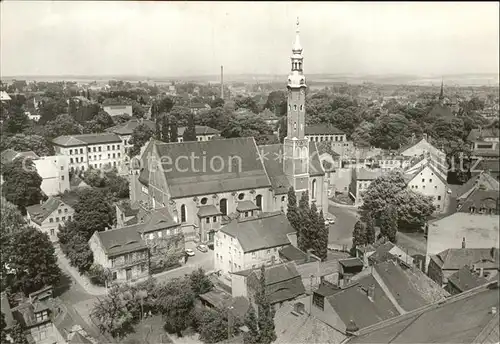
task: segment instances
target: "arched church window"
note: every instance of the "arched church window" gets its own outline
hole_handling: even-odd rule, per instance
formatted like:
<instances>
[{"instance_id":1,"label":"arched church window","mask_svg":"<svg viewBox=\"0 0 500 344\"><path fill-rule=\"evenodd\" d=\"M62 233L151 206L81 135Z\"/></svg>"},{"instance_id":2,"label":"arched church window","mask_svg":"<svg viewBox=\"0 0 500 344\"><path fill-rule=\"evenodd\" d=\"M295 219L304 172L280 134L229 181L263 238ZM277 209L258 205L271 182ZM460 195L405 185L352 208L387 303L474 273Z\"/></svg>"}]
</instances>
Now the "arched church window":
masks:
<instances>
[{"instance_id":1,"label":"arched church window","mask_svg":"<svg viewBox=\"0 0 500 344\"><path fill-rule=\"evenodd\" d=\"M261 211L262 209L262 195L257 195L256 198L256 205Z\"/></svg>"},{"instance_id":2,"label":"arched church window","mask_svg":"<svg viewBox=\"0 0 500 344\"><path fill-rule=\"evenodd\" d=\"M291 109L291 105L289 103L288 107L290 111Z\"/></svg>"},{"instance_id":3,"label":"arched church window","mask_svg":"<svg viewBox=\"0 0 500 344\"><path fill-rule=\"evenodd\" d=\"M311 197L312 199L316 199L316 179L313 179L312 183L311 192Z\"/></svg>"},{"instance_id":4,"label":"arched church window","mask_svg":"<svg viewBox=\"0 0 500 344\"><path fill-rule=\"evenodd\" d=\"M302 64L303 63L299 62L299 67L300 71L302 68Z\"/></svg>"},{"instance_id":5,"label":"arched church window","mask_svg":"<svg viewBox=\"0 0 500 344\"><path fill-rule=\"evenodd\" d=\"M303 105L300 105L300 111L303 111Z\"/></svg>"},{"instance_id":6,"label":"arched church window","mask_svg":"<svg viewBox=\"0 0 500 344\"><path fill-rule=\"evenodd\" d=\"M183 203L183 205L181 205L181 221L182 223L186 222L186 207Z\"/></svg>"},{"instance_id":7,"label":"arched church window","mask_svg":"<svg viewBox=\"0 0 500 344\"><path fill-rule=\"evenodd\" d=\"M293 129L296 130L297 128L297 124L298 123L294 122Z\"/></svg>"},{"instance_id":8,"label":"arched church window","mask_svg":"<svg viewBox=\"0 0 500 344\"><path fill-rule=\"evenodd\" d=\"M220 211L222 214L223 215L227 215L227 198L226 200L225 198L220 200Z\"/></svg>"},{"instance_id":9,"label":"arched church window","mask_svg":"<svg viewBox=\"0 0 500 344\"><path fill-rule=\"evenodd\" d=\"M285 202L285 196L282 196L281 198L281 202Z\"/></svg>"},{"instance_id":10,"label":"arched church window","mask_svg":"<svg viewBox=\"0 0 500 344\"><path fill-rule=\"evenodd\" d=\"M298 110L297 109L297 105L295 103L294 105L294 111Z\"/></svg>"}]
</instances>

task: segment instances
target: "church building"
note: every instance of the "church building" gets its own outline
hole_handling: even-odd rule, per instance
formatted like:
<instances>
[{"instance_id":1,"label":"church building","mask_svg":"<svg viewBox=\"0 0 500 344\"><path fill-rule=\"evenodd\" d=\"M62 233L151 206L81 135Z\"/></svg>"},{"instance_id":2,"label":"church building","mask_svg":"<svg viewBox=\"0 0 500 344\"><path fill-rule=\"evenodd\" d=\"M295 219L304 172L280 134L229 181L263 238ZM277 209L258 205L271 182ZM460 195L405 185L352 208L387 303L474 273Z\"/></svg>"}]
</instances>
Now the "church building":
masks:
<instances>
[{"instance_id":1,"label":"church building","mask_svg":"<svg viewBox=\"0 0 500 344\"><path fill-rule=\"evenodd\" d=\"M328 208L327 189L324 178L325 174L321 164L315 142L310 142L305 135L305 96L307 88L306 81L303 71L303 58L299 35L298 21L291 59L291 71L287 81L288 105L287 115L288 131L283 144L257 146L253 137L214 140L199 142L165 143L152 139L140 154L138 168L131 176L131 188L130 193L131 203L146 202L153 208L168 207L174 220L180 223L186 239L209 243L213 242L214 233L223 225L237 217L251 217L255 214L279 211L286 212L287 194L290 187L295 188L298 200L303 192L308 192L310 201L326 214Z\"/></svg>"}]
</instances>

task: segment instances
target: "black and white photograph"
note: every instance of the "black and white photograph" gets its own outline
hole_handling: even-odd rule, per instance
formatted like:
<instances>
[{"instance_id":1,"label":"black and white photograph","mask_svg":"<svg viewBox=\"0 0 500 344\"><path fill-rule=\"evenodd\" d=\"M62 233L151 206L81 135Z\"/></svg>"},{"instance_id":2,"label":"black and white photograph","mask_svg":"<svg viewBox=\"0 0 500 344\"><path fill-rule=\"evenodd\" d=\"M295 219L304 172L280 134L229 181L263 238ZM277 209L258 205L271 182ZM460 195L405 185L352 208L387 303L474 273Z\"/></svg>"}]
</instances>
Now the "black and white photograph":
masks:
<instances>
[{"instance_id":1,"label":"black and white photograph","mask_svg":"<svg viewBox=\"0 0 500 344\"><path fill-rule=\"evenodd\" d=\"M500 344L500 217L500 2L182 1L92 1L0 0L0 248L1 344L13 344L455 344Z\"/></svg>"}]
</instances>

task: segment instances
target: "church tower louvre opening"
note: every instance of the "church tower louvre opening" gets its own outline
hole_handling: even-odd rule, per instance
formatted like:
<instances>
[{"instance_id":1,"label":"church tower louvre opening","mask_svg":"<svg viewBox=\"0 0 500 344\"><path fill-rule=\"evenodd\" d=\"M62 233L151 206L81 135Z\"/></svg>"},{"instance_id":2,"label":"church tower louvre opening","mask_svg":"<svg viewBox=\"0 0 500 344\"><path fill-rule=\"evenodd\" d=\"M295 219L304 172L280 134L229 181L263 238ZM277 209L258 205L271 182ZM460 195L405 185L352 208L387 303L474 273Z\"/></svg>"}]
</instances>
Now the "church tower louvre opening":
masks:
<instances>
[{"instance_id":1,"label":"church tower louvre opening","mask_svg":"<svg viewBox=\"0 0 500 344\"><path fill-rule=\"evenodd\" d=\"M287 135L284 140L283 149L283 164L284 172L291 184L297 192L308 190L309 174L309 143L305 136L305 96L307 87L305 77L303 73L303 58L302 53L303 49L300 42L300 36L299 21L297 17L295 41L292 48L291 65L291 71L288 77L287 84Z\"/></svg>"}]
</instances>

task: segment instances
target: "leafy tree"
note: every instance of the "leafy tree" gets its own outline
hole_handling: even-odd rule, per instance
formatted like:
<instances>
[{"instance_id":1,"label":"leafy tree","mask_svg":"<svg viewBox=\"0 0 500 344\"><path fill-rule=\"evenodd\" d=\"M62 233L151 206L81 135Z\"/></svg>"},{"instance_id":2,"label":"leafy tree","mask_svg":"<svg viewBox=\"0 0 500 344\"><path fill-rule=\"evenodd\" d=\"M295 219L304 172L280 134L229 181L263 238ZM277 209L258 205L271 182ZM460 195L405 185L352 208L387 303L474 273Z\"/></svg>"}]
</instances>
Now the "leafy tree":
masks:
<instances>
[{"instance_id":1,"label":"leafy tree","mask_svg":"<svg viewBox=\"0 0 500 344\"><path fill-rule=\"evenodd\" d=\"M192 114L191 114L188 121L188 124L183 134L183 140L184 142L195 141L197 140L196 133L196 131L194 119L194 115Z\"/></svg>"},{"instance_id":2,"label":"leafy tree","mask_svg":"<svg viewBox=\"0 0 500 344\"><path fill-rule=\"evenodd\" d=\"M397 149L401 146L407 143L412 133L408 119L402 115L398 114L389 114L377 118L371 131L372 138L371 143L376 147L387 149Z\"/></svg>"},{"instance_id":3,"label":"leafy tree","mask_svg":"<svg viewBox=\"0 0 500 344\"><path fill-rule=\"evenodd\" d=\"M272 130L269 126L263 119L261 116L256 116L252 114L239 114L231 119L226 127L222 132L221 135L226 138L239 137L254 137L259 144L263 141L265 137L272 134Z\"/></svg>"},{"instance_id":4,"label":"leafy tree","mask_svg":"<svg viewBox=\"0 0 500 344\"><path fill-rule=\"evenodd\" d=\"M3 312L1 312L0 315L0 342L3 343L7 343L7 334L5 330L7 326L6 322L5 321L5 316Z\"/></svg>"},{"instance_id":5,"label":"leafy tree","mask_svg":"<svg viewBox=\"0 0 500 344\"><path fill-rule=\"evenodd\" d=\"M162 98L158 103L158 112L161 113L163 112L168 113L171 111L174 106L174 101L169 97L164 97L166 98Z\"/></svg>"},{"instance_id":6,"label":"leafy tree","mask_svg":"<svg viewBox=\"0 0 500 344\"><path fill-rule=\"evenodd\" d=\"M116 169L112 169L114 170L104 173L104 184L112 194L115 198L129 198L129 183L127 179L121 176L117 173Z\"/></svg>"},{"instance_id":7,"label":"leafy tree","mask_svg":"<svg viewBox=\"0 0 500 344\"><path fill-rule=\"evenodd\" d=\"M407 231L421 230L427 222L427 220L433 213L436 209L433 203L432 198L410 190L406 189L397 194L396 205L397 203L398 228Z\"/></svg>"},{"instance_id":8,"label":"leafy tree","mask_svg":"<svg viewBox=\"0 0 500 344\"><path fill-rule=\"evenodd\" d=\"M42 179L37 172L33 161L29 159L19 158L5 165L3 169L3 173L4 183L2 187L3 196L10 202L18 206L22 214L26 214L26 207L34 204L38 204L43 198L41 187Z\"/></svg>"},{"instance_id":9,"label":"leafy tree","mask_svg":"<svg viewBox=\"0 0 500 344\"><path fill-rule=\"evenodd\" d=\"M379 177L372 182L363 196L363 204L360 208L362 215L367 212L371 212L376 222L378 220L383 209L390 205L396 204L396 197L399 192L406 188L406 182L402 173L398 171L390 171L390 172Z\"/></svg>"},{"instance_id":10,"label":"leafy tree","mask_svg":"<svg viewBox=\"0 0 500 344\"><path fill-rule=\"evenodd\" d=\"M28 341L24 330L20 323L16 323L13 328L9 331L9 334L12 339L12 343L15 344L29 344L29 341Z\"/></svg>"},{"instance_id":11,"label":"leafy tree","mask_svg":"<svg viewBox=\"0 0 500 344\"><path fill-rule=\"evenodd\" d=\"M7 243L1 248L6 251L5 256L9 258L5 262L15 272L6 277L6 283L13 292L23 291L26 295L47 285L54 285L58 283L61 276L61 272L58 266L54 248L47 234L40 231L32 227L26 227L11 234Z\"/></svg>"},{"instance_id":12,"label":"leafy tree","mask_svg":"<svg viewBox=\"0 0 500 344\"><path fill-rule=\"evenodd\" d=\"M112 117L112 119L114 123L114 125L118 125L123 124L129 121L132 117L126 114L121 114L123 115L117 115Z\"/></svg>"},{"instance_id":13,"label":"leafy tree","mask_svg":"<svg viewBox=\"0 0 500 344\"><path fill-rule=\"evenodd\" d=\"M6 235L23 229L26 225L26 221L15 205L7 201L5 198L1 197L0 202L0 214L1 212L0 221L0 235ZM2 239L1 242L5 242Z\"/></svg>"},{"instance_id":14,"label":"leafy tree","mask_svg":"<svg viewBox=\"0 0 500 344\"><path fill-rule=\"evenodd\" d=\"M141 149L148 140L152 137L154 133L153 132L149 127L144 124L141 124L134 129L129 142L134 146L131 148L129 153L131 157L133 157L139 154Z\"/></svg>"},{"instance_id":15,"label":"leafy tree","mask_svg":"<svg viewBox=\"0 0 500 344\"><path fill-rule=\"evenodd\" d=\"M259 113L259 109L257 104L256 103L253 98L249 97L242 97L236 99L236 109L244 108L249 110L253 112L254 114L258 114Z\"/></svg>"},{"instance_id":16,"label":"leafy tree","mask_svg":"<svg viewBox=\"0 0 500 344\"><path fill-rule=\"evenodd\" d=\"M24 112L23 107L17 107L14 111L10 112L8 120L4 123L4 129L6 133L15 134L19 134L26 130L29 126L29 120L28 116Z\"/></svg>"},{"instance_id":17,"label":"leafy tree","mask_svg":"<svg viewBox=\"0 0 500 344\"><path fill-rule=\"evenodd\" d=\"M170 122L169 133L170 141L168 142L178 142L178 129L176 117L170 116Z\"/></svg>"},{"instance_id":18,"label":"leafy tree","mask_svg":"<svg viewBox=\"0 0 500 344\"><path fill-rule=\"evenodd\" d=\"M219 97L217 98L215 98L210 104L211 108L223 107L224 105L224 99L223 99Z\"/></svg>"},{"instance_id":19,"label":"leafy tree","mask_svg":"<svg viewBox=\"0 0 500 344\"><path fill-rule=\"evenodd\" d=\"M104 132L107 128L114 126L114 122L112 117L106 112L102 110L100 110L93 119L85 123L84 130L87 133L100 133Z\"/></svg>"},{"instance_id":20,"label":"leafy tree","mask_svg":"<svg viewBox=\"0 0 500 344\"><path fill-rule=\"evenodd\" d=\"M43 125L50 121L56 120L57 117L62 114L67 113L67 105L66 101L62 97L62 95L46 95L47 97L43 100L39 108L40 119L39 123Z\"/></svg>"},{"instance_id":21,"label":"leafy tree","mask_svg":"<svg viewBox=\"0 0 500 344\"><path fill-rule=\"evenodd\" d=\"M114 284L108 291L107 295L103 298L98 300L95 304L91 312L91 316L98 321L98 326L101 333L108 333L115 338L121 338L133 331L134 317L128 307L129 303L127 299L125 299L121 289L124 288Z\"/></svg>"},{"instance_id":22,"label":"leafy tree","mask_svg":"<svg viewBox=\"0 0 500 344\"><path fill-rule=\"evenodd\" d=\"M89 270L93 263L93 254L86 239L85 233L75 221L69 221L64 226L60 226L58 234L59 243L63 252L69 260L71 265L77 268L79 272L83 274Z\"/></svg>"},{"instance_id":23,"label":"leafy tree","mask_svg":"<svg viewBox=\"0 0 500 344\"><path fill-rule=\"evenodd\" d=\"M372 131L374 127L374 124L367 121L363 121L360 125L355 128L353 133L351 136L351 138L356 147L369 147L371 144L372 139L371 134Z\"/></svg>"},{"instance_id":24,"label":"leafy tree","mask_svg":"<svg viewBox=\"0 0 500 344\"><path fill-rule=\"evenodd\" d=\"M163 315L165 322L165 329L170 333L174 333L181 337L182 337L182 331L188 327L189 323L187 320L190 316L194 308L195 294L191 288L190 281L189 279L175 279L159 286L156 293L158 308Z\"/></svg>"},{"instance_id":25,"label":"leafy tree","mask_svg":"<svg viewBox=\"0 0 500 344\"><path fill-rule=\"evenodd\" d=\"M103 187L105 186L105 182L104 177L99 169L90 168L86 170L85 170L82 177L88 185L94 187L98 188Z\"/></svg>"},{"instance_id":26,"label":"leafy tree","mask_svg":"<svg viewBox=\"0 0 500 344\"><path fill-rule=\"evenodd\" d=\"M255 296L255 302L257 306L258 321L257 321L259 330L258 343L267 344L274 342L277 338L275 330L275 326L274 321L275 311L272 305L270 304L266 290L265 271L264 265L262 265L261 270L260 276L259 287L257 292Z\"/></svg>"},{"instance_id":27,"label":"leafy tree","mask_svg":"<svg viewBox=\"0 0 500 344\"><path fill-rule=\"evenodd\" d=\"M160 113L161 123L161 140L164 142L170 142L170 118L166 113L162 113L161 115Z\"/></svg>"},{"instance_id":28,"label":"leafy tree","mask_svg":"<svg viewBox=\"0 0 500 344\"><path fill-rule=\"evenodd\" d=\"M256 312L251 302L249 308L245 315L244 321L244 325L248 328L248 332L244 333L243 340L244 344L259 344L259 331L257 317Z\"/></svg>"},{"instance_id":29,"label":"leafy tree","mask_svg":"<svg viewBox=\"0 0 500 344\"><path fill-rule=\"evenodd\" d=\"M358 220L355 225L354 227L353 234L353 238L352 242L353 248L360 246L362 246L366 244L366 227L365 223L360 220Z\"/></svg>"},{"instance_id":30,"label":"leafy tree","mask_svg":"<svg viewBox=\"0 0 500 344\"><path fill-rule=\"evenodd\" d=\"M44 137L37 135L17 134L13 136L2 136L2 143L1 141L2 150L8 148L12 149L18 152L32 151L40 156L44 156L53 155L54 153L53 147L51 145Z\"/></svg>"},{"instance_id":31,"label":"leafy tree","mask_svg":"<svg viewBox=\"0 0 500 344\"><path fill-rule=\"evenodd\" d=\"M191 288L197 297L198 296L206 293L213 289L214 286L212 282L205 273L204 269L200 267L189 275Z\"/></svg>"},{"instance_id":32,"label":"leafy tree","mask_svg":"<svg viewBox=\"0 0 500 344\"><path fill-rule=\"evenodd\" d=\"M300 215L298 211L297 202L295 191L293 187L289 187L291 188L288 191L287 198L288 196L287 213L287 218L291 225L297 232L297 240L298 242L302 240L302 238L299 238L301 234L300 231L301 230L300 223Z\"/></svg>"},{"instance_id":33,"label":"leafy tree","mask_svg":"<svg viewBox=\"0 0 500 344\"><path fill-rule=\"evenodd\" d=\"M228 108L227 104L222 108L218 107L218 108L211 109L202 113L196 118L197 122L196 124L201 125L207 126L220 131L223 132L229 124L230 121L235 117L233 112Z\"/></svg>"},{"instance_id":34,"label":"leafy tree","mask_svg":"<svg viewBox=\"0 0 500 344\"><path fill-rule=\"evenodd\" d=\"M328 246L329 231L325 223L324 217L322 209L316 217L316 222L315 226L316 231L314 244L312 248L316 255L323 260L327 260ZM311 213L313 210L313 206L311 206ZM313 202L314 208L316 207Z\"/></svg>"},{"instance_id":35,"label":"leafy tree","mask_svg":"<svg viewBox=\"0 0 500 344\"><path fill-rule=\"evenodd\" d=\"M284 91L278 90L280 91L274 91L270 92L267 98L266 102L264 106L264 109L268 109L272 111L276 116L282 116L286 115L287 103L286 94Z\"/></svg>"},{"instance_id":36,"label":"leafy tree","mask_svg":"<svg viewBox=\"0 0 500 344\"><path fill-rule=\"evenodd\" d=\"M362 218L363 223L364 221L365 227L365 240L366 244L372 244L374 243L376 238L375 227L375 222L371 213L372 212L366 212Z\"/></svg>"},{"instance_id":37,"label":"leafy tree","mask_svg":"<svg viewBox=\"0 0 500 344\"><path fill-rule=\"evenodd\" d=\"M222 342L228 338L228 315L218 310L212 309L204 309L197 315L198 331L200 335L200 340L207 344L216 343Z\"/></svg>"},{"instance_id":38,"label":"leafy tree","mask_svg":"<svg viewBox=\"0 0 500 344\"><path fill-rule=\"evenodd\" d=\"M170 114L173 118L174 117L178 126L187 126L190 118L191 116L191 112L189 108L181 106L175 106L171 109Z\"/></svg>"},{"instance_id":39,"label":"leafy tree","mask_svg":"<svg viewBox=\"0 0 500 344\"><path fill-rule=\"evenodd\" d=\"M88 275L92 283L99 286L106 286L106 284L112 280L112 274L110 269L106 268L99 264L94 263L89 269L88 271Z\"/></svg>"},{"instance_id":40,"label":"leafy tree","mask_svg":"<svg viewBox=\"0 0 500 344\"><path fill-rule=\"evenodd\" d=\"M284 142L284 139L287 135L287 116L283 116L279 121L276 128L279 133L279 142L282 143Z\"/></svg>"},{"instance_id":41,"label":"leafy tree","mask_svg":"<svg viewBox=\"0 0 500 344\"><path fill-rule=\"evenodd\" d=\"M114 216L115 214L111 205L108 201L105 194L101 191L96 189L84 189L79 196L79 200L74 207L75 213L74 218L79 234L80 232L87 242L95 231L103 231L107 227L111 227L114 221Z\"/></svg>"},{"instance_id":42,"label":"leafy tree","mask_svg":"<svg viewBox=\"0 0 500 344\"><path fill-rule=\"evenodd\" d=\"M47 122L44 127L47 137L51 138L55 138L64 135L73 135L82 134L83 130L80 124L77 123L71 116L66 114L58 115L55 120Z\"/></svg>"},{"instance_id":43,"label":"leafy tree","mask_svg":"<svg viewBox=\"0 0 500 344\"><path fill-rule=\"evenodd\" d=\"M144 109L140 103L136 101L132 101L131 106L132 104L132 113L134 117L139 118L144 118L145 114L145 110Z\"/></svg>"},{"instance_id":44,"label":"leafy tree","mask_svg":"<svg viewBox=\"0 0 500 344\"><path fill-rule=\"evenodd\" d=\"M312 222L310 218L309 219L310 212L309 199L308 192L303 192L301 198L299 202L299 208L298 208L300 228L300 242L298 242L298 248L305 252L310 249L312 241L311 238L311 232Z\"/></svg>"},{"instance_id":45,"label":"leafy tree","mask_svg":"<svg viewBox=\"0 0 500 344\"><path fill-rule=\"evenodd\" d=\"M396 243L396 236L398 228L398 213L397 209L394 205L390 205L382 211L380 222L380 233L381 237L386 237L390 242Z\"/></svg>"}]
</instances>

